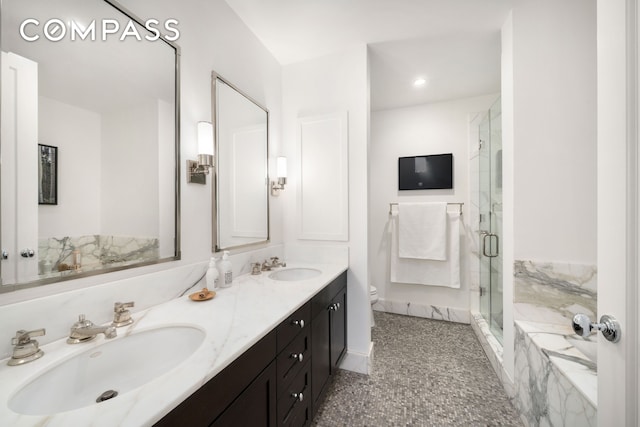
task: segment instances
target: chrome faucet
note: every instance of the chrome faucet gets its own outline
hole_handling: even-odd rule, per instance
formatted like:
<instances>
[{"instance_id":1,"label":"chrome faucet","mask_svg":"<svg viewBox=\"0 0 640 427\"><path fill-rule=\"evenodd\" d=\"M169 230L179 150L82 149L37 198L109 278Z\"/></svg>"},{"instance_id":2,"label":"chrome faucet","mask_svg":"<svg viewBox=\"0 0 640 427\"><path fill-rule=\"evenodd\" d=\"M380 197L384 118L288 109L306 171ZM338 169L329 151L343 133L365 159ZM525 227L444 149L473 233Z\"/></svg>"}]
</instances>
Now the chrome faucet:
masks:
<instances>
[{"instance_id":1,"label":"chrome faucet","mask_svg":"<svg viewBox=\"0 0 640 427\"><path fill-rule=\"evenodd\" d=\"M79 320L72 325L69 336L67 339L67 343L72 344L91 341L100 333L104 334L107 339L116 337L117 333L115 327L111 325L103 327L95 326L91 321L86 319L84 314L79 314Z\"/></svg>"},{"instance_id":2,"label":"chrome faucet","mask_svg":"<svg viewBox=\"0 0 640 427\"><path fill-rule=\"evenodd\" d=\"M39 347L38 341L31 338L38 336L44 336L46 332L44 328L31 331L19 330L16 332L16 336L10 341L14 347L12 356L7 363L10 366L15 366L30 362L38 359L44 355L44 352Z\"/></svg>"},{"instance_id":3,"label":"chrome faucet","mask_svg":"<svg viewBox=\"0 0 640 427\"><path fill-rule=\"evenodd\" d=\"M282 261L281 263L278 257L271 257L271 268L284 267L286 267L286 262Z\"/></svg>"},{"instance_id":4,"label":"chrome faucet","mask_svg":"<svg viewBox=\"0 0 640 427\"><path fill-rule=\"evenodd\" d=\"M261 267L262 271L269 271L274 268L281 267L286 267L286 263L284 262L280 262L278 257L271 257L271 263L269 264L267 260L265 260Z\"/></svg>"},{"instance_id":5,"label":"chrome faucet","mask_svg":"<svg viewBox=\"0 0 640 427\"><path fill-rule=\"evenodd\" d=\"M127 308L134 307L134 301L125 303L117 302L114 305L114 319L111 326L117 327L121 327L126 326L132 324L134 320L131 317L131 313Z\"/></svg>"}]
</instances>

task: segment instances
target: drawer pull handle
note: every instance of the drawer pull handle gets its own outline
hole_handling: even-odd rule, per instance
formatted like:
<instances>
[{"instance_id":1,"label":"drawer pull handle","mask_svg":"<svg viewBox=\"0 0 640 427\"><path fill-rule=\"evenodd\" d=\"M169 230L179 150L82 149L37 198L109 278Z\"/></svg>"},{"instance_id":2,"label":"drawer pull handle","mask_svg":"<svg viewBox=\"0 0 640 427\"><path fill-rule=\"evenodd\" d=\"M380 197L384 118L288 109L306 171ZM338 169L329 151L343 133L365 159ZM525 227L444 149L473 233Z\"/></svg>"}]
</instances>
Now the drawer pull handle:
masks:
<instances>
[{"instance_id":1,"label":"drawer pull handle","mask_svg":"<svg viewBox=\"0 0 640 427\"><path fill-rule=\"evenodd\" d=\"M329 306L329 310L334 311L335 311L339 310L340 306L340 303L334 303Z\"/></svg>"},{"instance_id":2,"label":"drawer pull handle","mask_svg":"<svg viewBox=\"0 0 640 427\"><path fill-rule=\"evenodd\" d=\"M293 320L292 323L292 325L296 326L300 326L298 327L303 328L305 324L304 320Z\"/></svg>"},{"instance_id":3,"label":"drawer pull handle","mask_svg":"<svg viewBox=\"0 0 640 427\"><path fill-rule=\"evenodd\" d=\"M291 358L297 359L298 362L302 362L304 357L303 358L303 353L293 353L290 355L290 359Z\"/></svg>"},{"instance_id":4,"label":"drawer pull handle","mask_svg":"<svg viewBox=\"0 0 640 427\"><path fill-rule=\"evenodd\" d=\"M302 392L298 393L291 393L291 397L292 397L297 400L301 402L303 401L304 397Z\"/></svg>"}]
</instances>

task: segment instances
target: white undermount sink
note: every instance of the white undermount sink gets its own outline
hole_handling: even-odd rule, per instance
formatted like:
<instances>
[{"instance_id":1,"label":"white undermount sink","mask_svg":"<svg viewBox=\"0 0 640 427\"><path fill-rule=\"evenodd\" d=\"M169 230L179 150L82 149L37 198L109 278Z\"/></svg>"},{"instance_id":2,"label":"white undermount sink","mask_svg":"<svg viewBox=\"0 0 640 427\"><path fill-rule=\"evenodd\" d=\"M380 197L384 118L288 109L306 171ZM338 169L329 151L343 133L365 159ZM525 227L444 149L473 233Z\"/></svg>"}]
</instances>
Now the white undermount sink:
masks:
<instances>
[{"instance_id":1,"label":"white undermount sink","mask_svg":"<svg viewBox=\"0 0 640 427\"><path fill-rule=\"evenodd\" d=\"M114 390L118 395L110 398L116 398L158 377L179 365L198 349L206 334L199 328L188 326L169 326L134 333L128 336L108 340L100 345L78 354L47 370L19 389L9 401L8 407L15 412L28 415L48 415L77 409L96 404L96 399L108 400ZM44 358L51 356L47 353Z\"/></svg>"},{"instance_id":2,"label":"white undermount sink","mask_svg":"<svg viewBox=\"0 0 640 427\"><path fill-rule=\"evenodd\" d=\"M267 276L271 279L281 281L297 281L309 279L317 276L321 274L321 271L316 269L310 268L290 268L273 272Z\"/></svg>"}]
</instances>

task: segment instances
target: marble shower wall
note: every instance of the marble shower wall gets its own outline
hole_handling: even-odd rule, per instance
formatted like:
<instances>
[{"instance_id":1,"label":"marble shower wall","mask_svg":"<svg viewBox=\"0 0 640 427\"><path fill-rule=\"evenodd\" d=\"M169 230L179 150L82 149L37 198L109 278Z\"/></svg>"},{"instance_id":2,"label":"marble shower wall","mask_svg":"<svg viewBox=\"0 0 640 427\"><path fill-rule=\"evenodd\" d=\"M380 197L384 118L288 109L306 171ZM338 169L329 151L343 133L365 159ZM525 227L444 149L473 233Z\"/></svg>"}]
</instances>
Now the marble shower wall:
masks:
<instances>
[{"instance_id":1,"label":"marble shower wall","mask_svg":"<svg viewBox=\"0 0 640 427\"><path fill-rule=\"evenodd\" d=\"M563 263L540 262L516 260L514 264L514 320L570 325L573 317L576 313L584 313L595 319L597 304L596 267L591 265L583 265Z\"/></svg>"},{"instance_id":2,"label":"marble shower wall","mask_svg":"<svg viewBox=\"0 0 640 427\"><path fill-rule=\"evenodd\" d=\"M38 247L39 269L39 274L44 275L57 271L61 264L73 265L73 251L78 250L81 255L81 263L83 270L98 268L106 264L124 264L130 262L140 262L158 259L159 255L159 238L147 237L113 236L103 235L87 235L85 236L40 239Z\"/></svg>"}]
</instances>

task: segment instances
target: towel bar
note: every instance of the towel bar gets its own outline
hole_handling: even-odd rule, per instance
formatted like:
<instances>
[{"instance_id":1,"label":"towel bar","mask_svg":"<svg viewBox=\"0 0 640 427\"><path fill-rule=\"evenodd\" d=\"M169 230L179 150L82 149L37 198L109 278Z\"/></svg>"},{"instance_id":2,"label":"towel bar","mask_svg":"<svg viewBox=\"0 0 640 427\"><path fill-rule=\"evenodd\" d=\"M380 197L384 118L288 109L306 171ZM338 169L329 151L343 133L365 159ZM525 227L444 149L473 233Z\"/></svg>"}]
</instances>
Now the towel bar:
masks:
<instances>
[{"instance_id":1,"label":"towel bar","mask_svg":"<svg viewBox=\"0 0 640 427\"><path fill-rule=\"evenodd\" d=\"M450 202L452 203L447 203L448 206L454 205L458 205L459 209L459 214L462 215L463 213L463 207L464 203L460 202ZM397 206L399 204L396 202L394 203L389 203L389 215L392 215L393 206Z\"/></svg>"}]
</instances>

